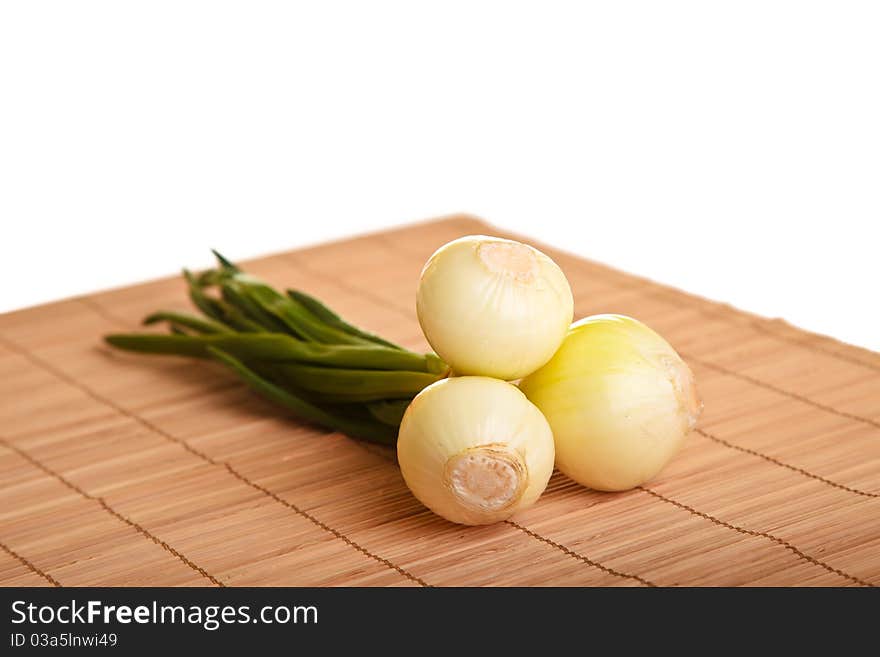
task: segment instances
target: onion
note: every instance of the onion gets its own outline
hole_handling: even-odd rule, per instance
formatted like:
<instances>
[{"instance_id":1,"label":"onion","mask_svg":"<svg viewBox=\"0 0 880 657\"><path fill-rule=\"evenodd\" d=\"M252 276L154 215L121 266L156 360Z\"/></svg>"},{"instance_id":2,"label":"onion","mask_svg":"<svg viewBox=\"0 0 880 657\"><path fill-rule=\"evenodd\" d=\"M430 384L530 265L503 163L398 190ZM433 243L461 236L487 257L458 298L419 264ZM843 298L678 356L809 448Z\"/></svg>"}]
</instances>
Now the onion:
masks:
<instances>
[{"instance_id":1,"label":"onion","mask_svg":"<svg viewBox=\"0 0 880 657\"><path fill-rule=\"evenodd\" d=\"M557 468L576 481L593 489L613 491L632 488L654 477L679 449L687 433L694 427L702 409L691 371L670 345L651 329L634 319L618 315L598 315L583 319L573 325L559 350L546 365L520 382L520 388L544 414L551 425L556 446Z\"/></svg>"},{"instance_id":2,"label":"onion","mask_svg":"<svg viewBox=\"0 0 880 657\"><path fill-rule=\"evenodd\" d=\"M460 377L440 381L422 390L410 404L401 423L397 446L398 461L407 486L422 503L437 514L453 522L470 525L487 524L503 520L536 501L545 488L553 469L554 447L550 426L537 408L512 384L486 377Z\"/></svg>"},{"instance_id":3,"label":"onion","mask_svg":"<svg viewBox=\"0 0 880 657\"><path fill-rule=\"evenodd\" d=\"M482 375L511 381L527 375L548 361L561 343L573 318L573 301L570 287L562 271L550 258L534 248L514 241L484 236L467 236L448 243L434 253L423 268L417 293L417 310L420 323L427 339L435 351L458 375Z\"/></svg>"}]
</instances>

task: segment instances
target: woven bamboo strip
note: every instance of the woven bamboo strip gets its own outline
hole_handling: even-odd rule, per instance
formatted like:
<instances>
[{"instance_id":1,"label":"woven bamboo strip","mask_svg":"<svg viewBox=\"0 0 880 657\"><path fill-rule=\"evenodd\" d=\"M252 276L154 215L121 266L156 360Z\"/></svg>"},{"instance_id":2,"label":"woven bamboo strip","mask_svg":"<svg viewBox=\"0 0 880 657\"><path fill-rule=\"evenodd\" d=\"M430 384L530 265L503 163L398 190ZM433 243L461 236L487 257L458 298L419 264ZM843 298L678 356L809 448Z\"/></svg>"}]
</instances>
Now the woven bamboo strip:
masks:
<instances>
[{"instance_id":1,"label":"woven bamboo strip","mask_svg":"<svg viewBox=\"0 0 880 657\"><path fill-rule=\"evenodd\" d=\"M56 580L4 544L0 543L0 579L8 586L28 586L32 587L47 586L61 586Z\"/></svg>"}]
</instances>

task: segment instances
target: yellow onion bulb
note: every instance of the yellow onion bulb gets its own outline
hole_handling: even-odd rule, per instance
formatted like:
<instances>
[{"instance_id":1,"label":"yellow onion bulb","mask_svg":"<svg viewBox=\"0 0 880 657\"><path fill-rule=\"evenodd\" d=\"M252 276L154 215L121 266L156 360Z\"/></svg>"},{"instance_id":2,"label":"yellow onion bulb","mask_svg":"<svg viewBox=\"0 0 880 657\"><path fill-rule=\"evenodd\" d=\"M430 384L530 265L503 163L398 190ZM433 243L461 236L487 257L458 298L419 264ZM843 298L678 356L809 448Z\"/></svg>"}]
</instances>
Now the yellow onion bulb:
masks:
<instances>
[{"instance_id":1,"label":"yellow onion bulb","mask_svg":"<svg viewBox=\"0 0 880 657\"><path fill-rule=\"evenodd\" d=\"M397 446L398 460L405 482L415 497L435 513L452 522L469 525L488 524L504 520L537 500L546 487L554 466L554 445L550 425L541 413L516 386L497 379L485 377L459 377L439 381L422 390L409 405L401 422Z\"/></svg>"},{"instance_id":2,"label":"yellow onion bulb","mask_svg":"<svg viewBox=\"0 0 880 657\"><path fill-rule=\"evenodd\" d=\"M570 287L562 271L549 257L532 247L515 241L478 235L463 237L444 245L432 255L422 270L417 295L417 313L423 332L434 350L459 375L484 375L506 380L517 379L530 373L548 361L560 344L573 318L573 300Z\"/></svg>"},{"instance_id":3,"label":"yellow onion bulb","mask_svg":"<svg viewBox=\"0 0 880 657\"><path fill-rule=\"evenodd\" d=\"M579 321L573 325L558 351L547 364L520 382L520 388L543 413L551 425L556 446L556 466L567 476L590 488L608 491L627 490L650 480L662 469L680 448L685 437L695 425L702 408L691 370L664 339L641 322L621 315L596 315Z\"/></svg>"}]
</instances>

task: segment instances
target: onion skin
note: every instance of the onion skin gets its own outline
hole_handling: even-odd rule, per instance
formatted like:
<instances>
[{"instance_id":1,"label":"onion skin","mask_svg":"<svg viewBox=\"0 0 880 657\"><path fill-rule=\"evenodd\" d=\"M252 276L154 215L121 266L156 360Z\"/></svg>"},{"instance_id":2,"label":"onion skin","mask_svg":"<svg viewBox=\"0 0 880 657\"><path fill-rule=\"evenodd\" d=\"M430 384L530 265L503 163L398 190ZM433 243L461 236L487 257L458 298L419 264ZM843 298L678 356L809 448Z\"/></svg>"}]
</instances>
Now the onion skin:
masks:
<instances>
[{"instance_id":1,"label":"onion skin","mask_svg":"<svg viewBox=\"0 0 880 657\"><path fill-rule=\"evenodd\" d=\"M537 408L512 384L486 377L458 377L437 382L421 391L408 407L401 423L397 445L398 461L405 481L412 492L424 505L447 520L466 525L488 524L504 520L536 501L546 487L554 466L554 444L549 424Z\"/></svg>"},{"instance_id":2,"label":"onion skin","mask_svg":"<svg viewBox=\"0 0 880 657\"><path fill-rule=\"evenodd\" d=\"M417 312L422 329L432 347L457 375L479 375L511 380L527 375L548 361L561 343L573 318L573 300L570 287L561 269L547 256L534 248L511 240L482 236L467 236L444 245L431 256L422 271L417 296Z\"/></svg>"},{"instance_id":3,"label":"onion skin","mask_svg":"<svg viewBox=\"0 0 880 657\"><path fill-rule=\"evenodd\" d=\"M558 351L546 365L521 381L520 388L543 413L551 425L556 446L556 466L567 476L590 488L607 491L627 490L652 479L680 449L685 437L695 425L702 408L691 371L669 344L655 332L637 320L619 315L598 315L583 319L573 325Z\"/></svg>"}]
</instances>

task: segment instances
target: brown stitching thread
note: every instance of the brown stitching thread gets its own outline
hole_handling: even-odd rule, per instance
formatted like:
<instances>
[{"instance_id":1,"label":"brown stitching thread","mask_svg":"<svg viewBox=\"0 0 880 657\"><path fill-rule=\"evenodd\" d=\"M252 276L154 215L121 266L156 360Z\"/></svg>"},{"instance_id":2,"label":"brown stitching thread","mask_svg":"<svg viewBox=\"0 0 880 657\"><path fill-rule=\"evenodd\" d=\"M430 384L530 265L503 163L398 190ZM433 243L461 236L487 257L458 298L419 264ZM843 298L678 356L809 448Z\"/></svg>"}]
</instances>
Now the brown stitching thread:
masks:
<instances>
[{"instance_id":1,"label":"brown stitching thread","mask_svg":"<svg viewBox=\"0 0 880 657\"><path fill-rule=\"evenodd\" d=\"M747 320L747 325L758 331L778 340L790 343L808 350L826 354L835 358L871 369L876 371L880 371L880 366L874 364L849 355L826 348L821 347L804 339L790 338L782 335L764 326L755 320Z\"/></svg>"},{"instance_id":2,"label":"brown stitching thread","mask_svg":"<svg viewBox=\"0 0 880 657\"><path fill-rule=\"evenodd\" d=\"M709 369L742 379L755 385L787 396L827 412L846 418L868 424L875 427L880 428L880 423L871 419L842 411L815 401L799 394L787 391L758 379L745 374L730 370L726 368L680 352L683 357Z\"/></svg>"},{"instance_id":3,"label":"brown stitching thread","mask_svg":"<svg viewBox=\"0 0 880 657\"><path fill-rule=\"evenodd\" d=\"M505 520L503 522L521 531L530 537L545 543L571 557L586 564L594 567L607 573L618 577L632 579L650 587L656 587L657 585L639 576L618 571L604 565L570 549L511 520ZM390 463L397 463L396 458L391 455L373 450L371 445L357 441L354 441L357 446L372 454L376 455Z\"/></svg>"},{"instance_id":4,"label":"brown stitching thread","mask_svg":"<svg viewBox=\"0 0 880 657\"><path fill-rule=\"evenodd\" d=\"M833 487L859 495L871 498L880 498L880 494L852 488L817 475L798 467L785 463L774 458L751 449L734 444L713 435L701 429L695 429L694 431L708 439L727 447L748 454L758 457L776 465L780 466Z\"/></svg>"},{"instance_id":5,"label":"brown stitching thread","mask_svg":"<svg viewBox=\"0 0 880 657\"><path fill-rule=\"evenodd\" d=\"M787 541L769 533L745 528L730 523L695 509L685 504L664 496L652 489L642 486L635 487L663 501L707 520L715 524L749 536L766 538L790 551L800 558L860 585L874 588L876 585L849 574L811 556L806 554Z\"/></svg>"},{"instance_id":6,"label":"brown stitching thread","mask_svg":"<svg viewBox=\"0 0 880 657\"><path fill-rule=\"evenodd\" d=\"M62 585L52 576L38 568L32 563L14 551L1 541L0 543L0 547L12 557L21 563L31 571L49 582L56 587L62 587Z\"/></svg>"},{"instance_id":7,"label":"brown stitching thread","mask_svg":"<svg viewBox=\"0 0 880 657\"><path fill-rule=\"evenodd\" d=\"M423 586L430 586L421 579L368 550L298 507L288 502L248 479L232 467L229 463L218 461L194 448L184 441L161 429L156 425L97 393L64 373L34 354L22 349L7 339L0 336L0 340L9 345L9 347L50 372L62 380L76 387L97 401L134 420L155 433L179 445L192 454L213 465L225 467L233 476L254 489L268 495L319 527L347 543L365 555L386 566L395 570L409 579ZM91 498L99 500L111 513L115 513L106 506L101 498ZM137 525L120 516L120 518L136 527ZM203 573L206 577L216 582L209 574ZM168 546L169 550L176 554L173 549ZM152 537L143 530L146 536ZM201 572L200 568L193 566ZM218 582L219 586L225 586Z\"/></svg>"},{"instance_id":8,"label":"brown stitching thread","mask_svg":"<svg viewBox=\"0 0 880 657\"><path fill-rule=\"evenodd\" d=\"M133 528L141 534L173 555L185 564L219 587L224 587L225 585L165 542L152 534L140 525L121 514L109 505L103 497L94 496L79 487L13 444L0 437L0 444L15 452L20 456L45 473L59 481L70 489L89 500L96 501L110 514Z\"/></svg>"},{"instance_id":9,"label":"brown stitching thread","mask_svg":"<svg viewBox=\"0 0 880 657\"><path fill-rule=\"evenodd\" d=\"M780 334L765 326L758 320L745 318L741 321L734 320L725 314L707 309L703 304L708 302L697 298L698 303L687 303L675 297L680 294L686 294L665 286L649 279L645 279L623 272L618 273L610 272L606 273L607 266L599 264L600 270L599 278L607 282L613 287L624 290L644 290L647 296L652 296L667 302L674 307L692 310L703 316L715 319L730 325L747 327L764 334L776 340L792 344L813 352L823 353L835 358L871 369L880 371L880 366L830 349L821 347L804 339L793 338ZM620 282L615 276L625 276L631 278L635 278L635 282L631 284ZM595 271L581 271L587 275L594 275ZM738 309L733 308L734 312L741 313Z\"/></svg>"},{"instance_id":10,"label":"brown stitching thread","mask_svg":"<svg viewBox=\"0 0 880 657\"><path fill-rule=\"evenodd\" d=\"M758 320L745 318L741 321L737 321L720 312L710 310L703 305L689 304L676 298L676 294L683 294L652 281L648 280L641 284L631 285L616 285L621 289L644 290L648 296L653 296L667 302L674 307L693 310L703 316L715 319L730 325L750 328L775 340L795 345L806 350L824 354L840 360L862 366L880 372L880 366L830 349L821 347L804 339L793 338L780 334L765 326ZM602 275L603 280L611 282L615 279ZM741 312L734 308L734 312Z\"/></svg>"},{"instance_id":11,"label":"brown stitching thread","mask_svg":"<svg viewBox=\"0 0 880 657\"><path fill-rule=\"evenodd\" d=\"M648 279L641 279L640 284L628 285L619 285L612 276L602 273L602 278L622 289L645 290L648 296L653 296L667 302L674 307L694 310L701 315L718 320L729 325L749 327L776 340L795 345L810 351L827 354L832 357L871 369L880 371L880 366L830 349L821 347L804 339L789 337L778 333L770 329L757 320L745 317L740 321L734 320L723 313L711 310L702 305L686 303L675 296L685 294ZM733 308L734 312L740 313L739 309ZM633 276L624 272L622 275ZM697 299L703 304L707 302Z\"/></svg>"},{"instance_id":12,"label":"brown stitching thread","mask_svg":"<svg viewBox=\"0 0 880 657\"><path fill-rule=\"evenodd\" d=\"M612 575L622 578L631 579L640 583L648 587L657 587L657 585L637 575L625 573L615 570L576 552L554 541L536 533L529 529L511 520L506 520L505 523L518 529L528 535L553 547L578 560Z\"/></svg>"},{"instance_id":13,"label":"brown stitching thread","mask_svg":"<svg viewBox=\"0 0 880 657\"><path fill-rule=\"evenodd\" d=\"M273 492L258 484L247 481L227 463L222 463L232 475L241 480L297 513L318 527L328 532L368 557L373 559L424 587L431 587L428 583L392 562L371 552L337 530L331 527L297 506L285 500Z\"/></svg>"},{"instance_id":14,"label":"brown stitching thread","mask_svg":"<svg viewBox=\"0 0 880 657\"><path fill-rule=\"evenodd\" d=\"M123 320L104 308L103 306L93 299L87 296L80 296L73 299L73 300L78 301L106 320L127 327L129 326L128 322L124 322Z\"/></svg>"}]
</instances>

